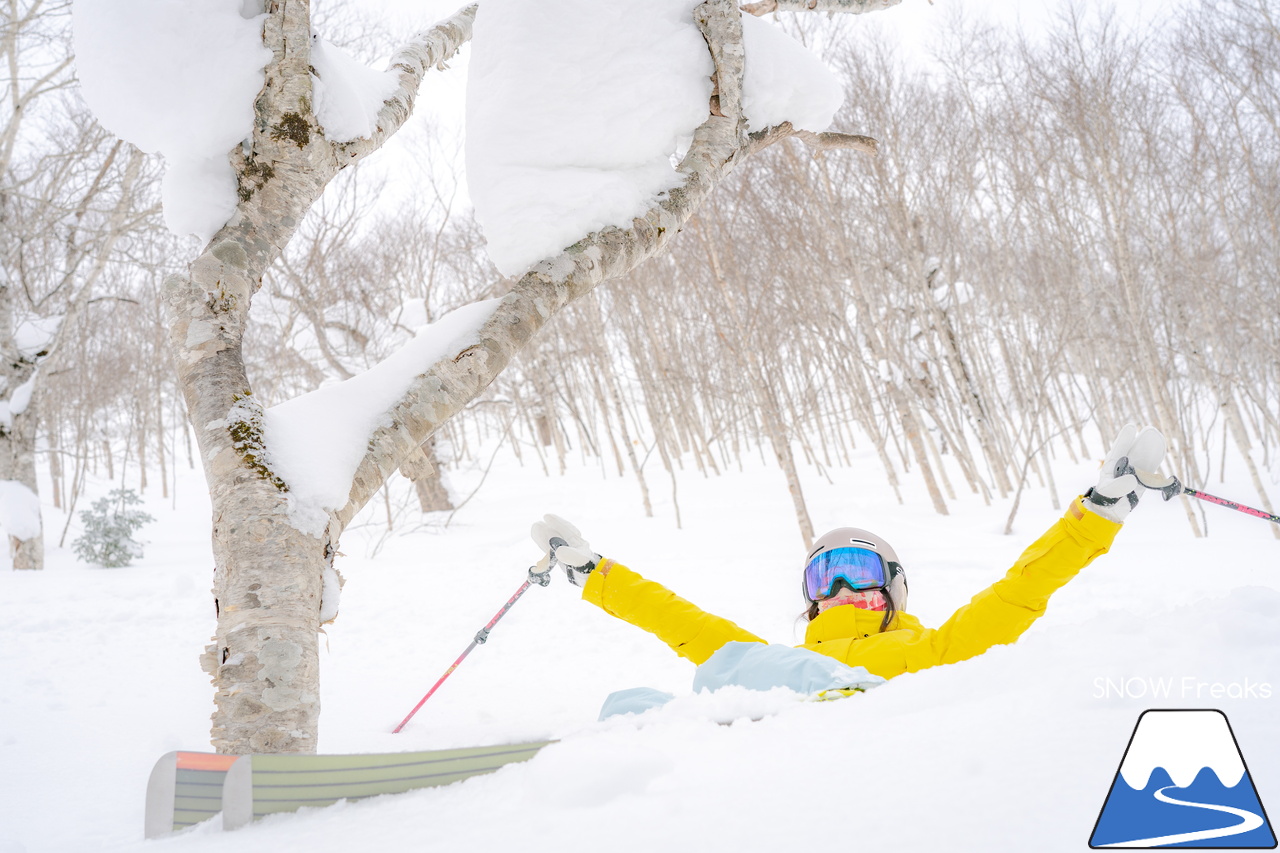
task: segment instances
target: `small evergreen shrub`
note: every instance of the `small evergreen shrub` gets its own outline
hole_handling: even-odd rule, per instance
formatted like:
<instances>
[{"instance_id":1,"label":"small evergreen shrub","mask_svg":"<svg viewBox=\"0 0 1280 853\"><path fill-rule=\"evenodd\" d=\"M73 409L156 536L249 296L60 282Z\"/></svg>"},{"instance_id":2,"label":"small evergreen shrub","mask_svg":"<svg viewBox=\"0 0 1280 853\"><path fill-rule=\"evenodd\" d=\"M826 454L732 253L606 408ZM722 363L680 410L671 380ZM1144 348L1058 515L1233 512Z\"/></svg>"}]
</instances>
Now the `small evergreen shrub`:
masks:
<instances>
[{"instance_id":1,"label":"small evergreen shrub","mask_svg":"<svg viewBox=\"0 0 1280 853\"><path fill-rule=\"evenodd\" d=\"M80 512L80 518L85 527L84 533L72 543L75 552L81 560L109 568L128 566L133 560L143 557L142 545L131 538L143 525L156 519L147 513L131 508L142 503L141 498L131 489L117 489L92 504L92 509Z\"/></svg>"}]
</instances>

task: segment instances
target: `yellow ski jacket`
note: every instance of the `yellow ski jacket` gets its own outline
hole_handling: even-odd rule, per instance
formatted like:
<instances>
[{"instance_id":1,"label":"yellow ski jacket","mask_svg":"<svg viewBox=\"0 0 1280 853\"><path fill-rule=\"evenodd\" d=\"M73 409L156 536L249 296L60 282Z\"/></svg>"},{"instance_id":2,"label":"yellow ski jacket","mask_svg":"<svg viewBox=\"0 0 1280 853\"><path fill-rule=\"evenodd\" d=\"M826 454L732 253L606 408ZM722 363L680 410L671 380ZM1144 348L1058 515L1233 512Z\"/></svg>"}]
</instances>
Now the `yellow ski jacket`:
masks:
<instances>
[{"instance_id":1,"label":"yellow ski jacket","mask_svg":"<svg viewBox=\"0 0 1280 853\"><path fill-rule=\"evenodd\" d=\"M1049 597L1110 546L1121 525L1085 509L1082 497L1076 499L1061 519L1025 551L1004 577L972 598L937 629L925 628L914 616L899 612L881 634L882 612L862 610L851 605L831 607L809 623L803 647L886 678L975 657L995 645L1012 643L1045 611ZM699 665L729 641L767 642L727 620L706 612L657 583L648 580L615 561L603 558L584 586L583 598L617 617L656 635L680 655Z\"/></svg>"}]
</instances>

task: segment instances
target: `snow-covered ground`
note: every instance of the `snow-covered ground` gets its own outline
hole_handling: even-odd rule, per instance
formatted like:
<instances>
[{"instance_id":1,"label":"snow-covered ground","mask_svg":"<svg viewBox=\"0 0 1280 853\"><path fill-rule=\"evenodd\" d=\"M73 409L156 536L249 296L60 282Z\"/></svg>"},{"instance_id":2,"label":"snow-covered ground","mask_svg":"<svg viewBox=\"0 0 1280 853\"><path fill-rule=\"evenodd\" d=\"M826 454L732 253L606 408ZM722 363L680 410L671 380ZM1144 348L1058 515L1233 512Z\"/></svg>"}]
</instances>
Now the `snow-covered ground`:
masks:
<instances>
[{"instance_id":1,"label":"snow-covered ground","mask_svg":"<svg viewBox=\"0 0 1280 853\"><path fill-rule=\"evenodd\" d=\"M529 592L399 736L388 733L515 590L536 555L528 525L548 511L573 520L595 548L777 643L798 643L800 543L784 482L777 470L755 463L710 480L688 471L677 487L683 530L676 529L668 480L651 470L657 518L644 519L635 482L585 462L548 478L538 466L520 467L504 449L480 492L443 528L443 517L387 539L381 501L343 539L343 608L323 651L322 752L391 751L562 738L530 762L448 787L273 818L230 834L209 823L160 842L142 841L144 790L152 763L167 750L207 748L211 690L196 660L213 627L207 509L198 472L181 472L175 505L149 490L146 558L134 567L106 571L77 563L69 550L52 549L44 573L0 573L0 853L114 850L219 851L460 850L583 851L859 849L894 850L1083 850L1139 714L1147 708L1219 708L1228 716L1264 806L1280 811L1280 545L1265 522L1207 506L1211 537L1194 540L1181 507L1147 496L1110 552L1054 597L1048 613L1021 641L973 660L898 678L880 689L834 703L799 703L784 695L688 695L694 669L652 638L582 602L563 579ZM805 487L817 529L852 524L882 532L904 558L911 581L911 611L933 626L996 578L1057 515L1043 490L1026 494L1013 536L1001 535L1010 504L965 495L941 518L914 481L898 506L869 450L848 469L806 473ZM643 716L594 722L601 702L611 690L648 685L679 694L676 703ZM1059 461L1056 482L1084 489L1094 481L1096 463ZM1247 477L1229 466L1227 481L1203 484L1209 491L1257 503ZM466 495L482 475L478 469L454 476L455 491ZM46 527L55 543L64 518L46 504ZM1148 686L1162 678L1170 694L1153 698Z\"/></svg>"}]
</instances>

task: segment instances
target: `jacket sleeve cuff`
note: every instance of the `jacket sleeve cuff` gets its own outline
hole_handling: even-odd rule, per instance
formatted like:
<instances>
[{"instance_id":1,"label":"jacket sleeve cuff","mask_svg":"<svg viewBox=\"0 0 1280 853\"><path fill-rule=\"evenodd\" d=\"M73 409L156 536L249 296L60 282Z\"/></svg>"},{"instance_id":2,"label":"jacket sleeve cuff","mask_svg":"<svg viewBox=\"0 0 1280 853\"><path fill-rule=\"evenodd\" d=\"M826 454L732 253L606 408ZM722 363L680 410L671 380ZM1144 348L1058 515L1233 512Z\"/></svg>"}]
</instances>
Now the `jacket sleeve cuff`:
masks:
<instances>
[{"instance_id":1,"label":"jacket sleeve cuff","mask_svg":"<svg viewBox=\"0 0 1280 853\"><path fill-rule=\"evenodd\" d=\"M582 599L604 609L603 599L608 573L616 567L622 568L615 561L602 557L597 563L596 567L588 576L582 592Z\"/></svg>"},{"instance_id":2,"label":"jacket sleeve cuff","mask_svg":"<svg viewBox=\"0 0 1280 853\"><path fill-rule=\"evenodd\" d=\"M1091 510L1084 496L1079 496L1071 504L1064 516L1064 521L1082 538L1109 546L1122 526L1122 523L1111 520Z\"/></svg>"}]
</instances>

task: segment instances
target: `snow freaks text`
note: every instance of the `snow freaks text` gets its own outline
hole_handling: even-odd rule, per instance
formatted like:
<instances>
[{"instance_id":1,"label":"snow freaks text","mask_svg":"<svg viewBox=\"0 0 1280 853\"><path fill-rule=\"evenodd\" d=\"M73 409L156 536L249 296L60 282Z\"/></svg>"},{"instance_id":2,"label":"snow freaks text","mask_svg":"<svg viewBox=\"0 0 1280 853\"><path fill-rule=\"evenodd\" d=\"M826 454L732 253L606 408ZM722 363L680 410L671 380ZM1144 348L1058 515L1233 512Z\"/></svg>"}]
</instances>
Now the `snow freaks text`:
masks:
<instances>
[{"instance_id":1,"label":"snow freaks text","mask_svg":"<svg viewBox=\"0 0 1280 853\"><path fill-rule=\"evenodd\" d=\"M1194 676L1172 677L1135 677L1099 677L1094 679L1092 695L1094 699L1182 699L1186 700L1249 699L1271 699L1274 693L1271 683L1250 680L1224 682L1203 680Z\"/></svg>"}]
</instances>

